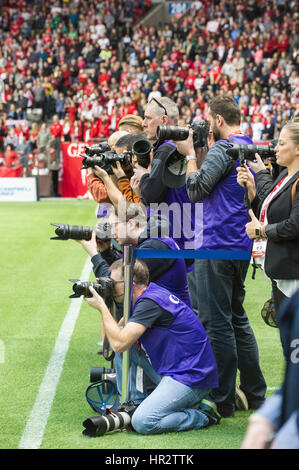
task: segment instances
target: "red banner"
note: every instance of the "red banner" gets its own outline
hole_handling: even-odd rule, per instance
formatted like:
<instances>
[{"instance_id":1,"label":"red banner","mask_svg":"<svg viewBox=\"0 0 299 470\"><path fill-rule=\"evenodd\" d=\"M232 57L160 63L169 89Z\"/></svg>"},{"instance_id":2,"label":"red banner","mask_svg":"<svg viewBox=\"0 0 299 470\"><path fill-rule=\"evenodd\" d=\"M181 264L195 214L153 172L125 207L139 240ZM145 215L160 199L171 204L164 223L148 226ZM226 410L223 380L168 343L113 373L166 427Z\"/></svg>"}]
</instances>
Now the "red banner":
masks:
<instances>
[{"instance_id":1,"label":"red banner","mask_svg":"<svg viewBox=\"0 0 299 470\"><path fill-rule=\"evenodd\" d=\"M72 143L68 142L61 142L62 160L62 168L59 175L60 185L60 190L63 197L77 198L79 196L84 196L87 191L86 179L87 171L86 169L80 170L82 166L82 157L79 157L80 154L84 154L86 143L76 142Z\"/></svg>"},{"instance_id":2,"label":"red banner","mask_svg":"<svg viewBox=\"0 0 299 470\"><path fill-rule=\"evenodd\" d=\"M1 167L0 170L0 177L21 177L22 175L22 166L21 166L17 168L11 168Z\"/></svg>"}]
</instances>

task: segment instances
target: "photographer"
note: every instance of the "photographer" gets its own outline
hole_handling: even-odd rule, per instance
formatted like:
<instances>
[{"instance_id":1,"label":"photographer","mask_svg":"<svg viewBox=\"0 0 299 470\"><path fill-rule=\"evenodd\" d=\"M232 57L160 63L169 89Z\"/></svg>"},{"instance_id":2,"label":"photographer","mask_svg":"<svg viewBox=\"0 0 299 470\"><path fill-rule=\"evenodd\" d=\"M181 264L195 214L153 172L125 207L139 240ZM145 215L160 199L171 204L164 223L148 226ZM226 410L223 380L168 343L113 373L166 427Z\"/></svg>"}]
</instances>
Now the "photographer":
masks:
<instances>
[{"instance_id":1,"label":"photographer","mask_svg":"<svg viewBox=\"0 0 299 470\"><path fill-rule=\"evenodd\" d=\"M115 207L120 201L125 200L132 202L141 203L139 196L136 193L131 185L131 179L135 177L132 173L134 165L136 162L136 157L132 152L132 147L135 141L139 139L143 136L143 133L138 135L126 133L116 143L114 147L115 152L120 155L128 151L131 155L131 166L129 170L123 168L122 164L118 161L113 165L111 167L113 172L113 176L108 174L104 169L96 165L94 169L94 174L101 179L106 189L108 197Z\"/></svg>"},{"instance_id":2,"label":"photographer","mask_svg":"<svg viewBox=\"0 0 299 470\"><path fill-rule=\"evenodd\" d=\"M218 367L219 381L219 388L212 391L211 398L216 402L219 413L224 417L234 416L235 406L235 392L237 369L240 370L240 388L246 395L249 408L254 409L260 406L265 399L266 385L259 364L258 349L254 334L243 306L245 295L244 284L250 260L232 260L199 259L195 261L194 272L196 281L199 316L210 338ZM191 200L203 202L203 217L204 221L202 250L230 250L251 251L252 243L244 230L248 217L244 204L244 190L237 183L235 163L226 152L232 142L240 144L252 144L251 139L240 132L240 110L233 97L222 95L216 97L209 102L207 116L212 133L208 152L199 170L194 159L187 160L187 191ZM176 143L179 152L184 155L195 156L191 131L187 140Z\"/></svg>"},{"instance_id":3,"label":"photographer","mask_svg":"<svg viewBox=\"0 0 299 470\"><path fill-rule=\"evenodd\" d=\"M101 203L111 203L107 190L103 182L95 173L94 168L89 168L87 172L87 185L88 189L92 195L93 198L96 202L100 203L99 210L105 205ZM123 136L129 134L125 131L117 131L111 135L108 140L108 144L112 150L116 150L115 146L118 140ZM117 153L122 153L122 149L117 149ZM111 181L115 185L114 183L115 182Z\"/></svg>"},{"instance_id":4,"label":"photographer","mask_svg":"<svg viewBox=\"0 0 299 470\"><path fill-rule=\"evenodd\" d=\"M197 317L189 307L164 288L154 283L149 283L149 273L145 264L136 259L133 270L132 312L126 325L122 328L114 320L102 297L91 287L92 298L85 297L86 302L94 308L100 311L106 334L114 351L120 353L128 349L138 340L145 350L157 375L159 382L155 389L139 406L133 415L131 423L135 431L144 434L159 434L165 432L173 432L203 428L211 424L219 423L220 417L210 402L204 400L210 389L217 386L217 370L212 349L205 331ZM121 302L124 298L124 273L122 259L111 265L111 277L114 282L114 296Z\"/></svg>"},{"instance_id":5,"label":"photographer","mask_svg":"<svg viewBox=\"0 0 299 470\"><path fill-rule=\"evenodd\" d=\"M255 180L247 166L237 168L238 174L238 182L242 187L246 183L253 210L250 211L251 221L246 226L246 231L249 237L255 240L252 253L256 260L272 283L275 311L286 297L290 297L299 287L299 171L299 123L290 121L283 128L280 134L277 145L275 148L277 164L285 168L278 176L274 182L260 157L256 154L257 162L248 161L248 165L255 173Z\"/></svg>"},{"instance_id":6,"label":"photographer","mask_svg":"<svg viewBox=\"0 0 299 470\"><path fill-rule=\"evenodd\" d=\"M150 141L154 141L153 150L153 159L149 168L145 169L138 165L134 171L136 177L140 182L141 200L147 207L148 214L153 213L155 209L151 210L150 204L154 203L158 204L165 203L169 208L173 202L179 206L180 213L173 215L168 213L172 236L176 231L180 231L180 236L173 236L174 239L180 248L191 248L187 244L194 241L194 236L189 236L185 232L181 222L183 219L183 214L186 216L185 225L191 228L192 234L195 234L195 208L188 196L185 185L178 188L173 188L167 185L162 176L164 171L165 163L168 158L173 152L175 148L175 144L169 140L157 140L156 134L158 126L165 125L177 125L179 116L179 111L177 106L174 101L167 97L163 97L158 99L154 98L146 105L144 116L143 127L147 137ZM184 203L190 207L190 212L184 211ZM174 231L174 225L178 230Z\"/></svg>"},{"instance_id":7,"label":"photographer","mask_svg":"<svg viewBox=\"0 0 299 470\"><path fill-rule=\"evenodd\" d=\"M112 229L111 234L114 239L121 246L127 244L131 244L139 249L149 249L153 250L166 249L178 250L178 246L173 239L163 235L163 231L168 231L167 223L160 219L152 217L147 220L145 213L141 205L133 203L128 203L124 202L115 208L117 212L109 217ZM185 263L183 259L163 259L163 264L159 258L148 258L144 260L148 267L150 275L150 281L156 283L169 290L173 293L189 306L191 306L188 287L186 268ZM94 276L99 277L106 276L108 271L108 266L119 256L116 251L112 251L109 243L105 245L102 244L103 252L99 254L95 234L90 241L80 240L79 242L92 259Z\"/></svg>"}]
</instances>

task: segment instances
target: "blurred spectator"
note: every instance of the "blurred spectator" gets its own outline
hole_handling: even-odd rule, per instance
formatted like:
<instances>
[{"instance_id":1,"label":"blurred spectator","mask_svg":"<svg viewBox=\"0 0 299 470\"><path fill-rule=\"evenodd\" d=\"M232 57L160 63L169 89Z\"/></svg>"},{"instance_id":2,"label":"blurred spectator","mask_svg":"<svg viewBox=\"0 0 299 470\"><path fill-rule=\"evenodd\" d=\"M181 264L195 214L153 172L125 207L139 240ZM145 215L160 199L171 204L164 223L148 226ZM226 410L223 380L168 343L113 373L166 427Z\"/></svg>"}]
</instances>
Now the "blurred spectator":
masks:
<instances>
[{"instance_id":1,"label":"blurred spectator","mask_svg":"<svg viewBox=\"0 0 299 470\"><path fill-rule=\"evenodd\" d=\"M51 139L52 139L51 134L45 123L44 122L41 126L41 127L36 140L37 148L37 158L39 162L42 161L44 165L44 167L48 168L49 164L49 150Z\"/></svg>"},{"instance_id":2,"label":"blurred spectator","mask_svg":"<svg viewBox=\"0 0 299 470\"><path fill-rule=\"evenodd\" d=\"M49 168L51 172L52 180L52 195L57 198L58 194L58 174L60 162L60 148L61 140L63 140L63 128L58 119L58 115L53 115L53 121L50 127L50 132L52 139L50 145L50 161Z\"/></svg>"},{"instance_id":3,"label":"blurred spectator","mask_svg":"<svg viewBox=\"0 0 299 470\"><path fill-rule=\"evenodd\" d=\"M270 129L270 134L264 129L261 138L279 134L282 122L298 113L299 100L298 55L299 38L298 31L298 5L281 0L242 4L237 0L218 0L194 2L182 19L172 18L169 23L153 26L138 24L138 20L151 8L151 1L113 1L77 0L73 2L30 0L30 8L27 2L14 2L6 0L0 5L0 77L5 81L4 101L0 108L0 117L6 122L8 116L14 120L29 119L30 127L37 108L42 108L42 121L50 123L56 113L61 121L68 115L72 124L71 139L84 139L87 121L95 119L92 133L98 127L97 138L108 137L117 129L118 121L127 114L138 114L142 116L149 97L169 96L178 103L181 121L188 123L196 116L206 117L206 102L215 94L232 94L241 105L250 130L256 119L253 110L260 105L261 123Z\"/></svg>"},{"instance_id":4,"label":"blurred spectator","mask_svg":"<svg viewBox=\"0 0 299 470\"><path fill-rule=\"evenodd\" d=\"M18 155L11 144L9 144L6 146L6 150L4 154L4 163L6 168L16 168L18 165L19 167L19 159Z\"/></svg>"}]
</instances>

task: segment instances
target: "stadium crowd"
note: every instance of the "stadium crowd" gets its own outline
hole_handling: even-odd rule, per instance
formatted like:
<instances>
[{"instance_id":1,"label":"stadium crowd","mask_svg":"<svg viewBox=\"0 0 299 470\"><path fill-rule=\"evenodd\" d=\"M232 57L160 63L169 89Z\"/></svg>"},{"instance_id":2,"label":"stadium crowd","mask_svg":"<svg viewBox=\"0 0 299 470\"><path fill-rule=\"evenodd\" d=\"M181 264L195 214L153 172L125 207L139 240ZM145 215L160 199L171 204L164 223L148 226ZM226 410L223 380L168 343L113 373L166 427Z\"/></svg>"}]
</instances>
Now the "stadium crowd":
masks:
<instances>
[{"instance_id":1,"label":"stadium crowd","mask_svg":"<svg viewBox=\"0 0 299 470\"><path fill-rule=\"evenodd\" d=\"M42 122L46 122L52 137L68 141L86 141L97 138L106 138L117 129L119 120L126 114L137 114L143 117L145 105L152 97L170 96L178 104L181 125L206 116L207 102L213 95L231 93L242 109L241 131L249 133L254 141L272 139L278 136L283 123L299 113L298 38L298 4L282 0L241 2L233 0L195 1L186 15L180 21L174 16L169 23L153 26L144 26L137 23L152 6L150 1L71 1L5 0L0 8L0 76L4 86L0 108L0 150L3 164L9 166L24 162L26 158L37 146L37 138ZM58 116L58 124L51 127L54 115ZM36 109L41 110L41 118L33 114Z\"/></svg>"},{"instance_id":2,"label":"stadium crowd","mask_svg":"<svg viewBox=\"0 0 299 470\"><path fill-rule=\"evenodd\" d=\"M108 170L92 165L87 174L87 186L95 201L99 203L97 217L104 222L111 202L116 210L111 223L111 236L103 249L98 247L94 231L92 241L80 242L91 258L95 275L111 277L113 284L113 299L122 313L124 293L123 258L111 243L111 237L120 247L126 244L153 249L167 249L242 250L250 253L254 241L264 240L262 269L275 285L278 299L276 307L299 286L298 229L299 194L297 188L299 171L298 120L299 113L298 38L298 6L295 1L277 0L240 2L232 0L193 1L189 11L180 20L174 16L169 23L147 26L137 23L152 6L151 1L71 1L6 0L0 8L0 72L2 96L0 114L0 157L4 166L14 168L22 163L27 172L29 154L44 155L36 160L52 171L53 192L57 196L61 141L89 142L104 138L117 155L132 150L140 135L152 145L145 168L136 157L129 174L119 163L108 175ZM240 372L240 388L237 395L246 405L245 409L258 410L264 405L267 386L260 367L257 342L243 306L249 259L235 259L172 260L156 266L151 259L134 267L133 294L134 306L128 321L122 330L95 289L87 302L101 312L105 333L115 353L120 354L140 342L149 356L142 359L149 370L154 371L156 388L150 396L143 392L132 422L137 433L149 434L202 428L234 416L236 405L236 381L238 368ZM279 138L276 166L285 168L280 176L274 177L273 168L262 165L255 180L249 171L237 179L238 168L226 152L233 142L240 145ZM185 125L204 120L209 124L206 144L196 146L192 130L184 141L157 136L158 126ZM186 158L186 174L175 174L184 182L177 185L168 179L165 162L176 150ZM152 208L156 203L177 204L175 216L168 216L169 237L161 236L164 220ZM255 212L249 213L244 204L244 183L249 191ZM269 269L271 249L281 255L273 270ZM285 423L298 409L296 397L284 419ZM292 270L282 271L293 255L295 260ZM206 225L201 241L198 237L203 219ZM269 192L261 191L258 184L266 181ZM197 152L199 148L207 150L201 161ZM176 223L182 225L179 237L175 236ZM197 215L198 202L202 203L202 218ZM121 213L119 198L125 203L125 214ZM160 236L152 236L152 228L159 230ZM192 234L184 233L188 221ZM118 381L122 373L119 355ZM163 398L163 403L157 416L156 408ZM140 350L134 366L139 367ZM127 227L125 238L120 226ZM182 217L187 204L190 211ZM145 212L136 220L136 212Z\"/></svg>"}]
</instances>

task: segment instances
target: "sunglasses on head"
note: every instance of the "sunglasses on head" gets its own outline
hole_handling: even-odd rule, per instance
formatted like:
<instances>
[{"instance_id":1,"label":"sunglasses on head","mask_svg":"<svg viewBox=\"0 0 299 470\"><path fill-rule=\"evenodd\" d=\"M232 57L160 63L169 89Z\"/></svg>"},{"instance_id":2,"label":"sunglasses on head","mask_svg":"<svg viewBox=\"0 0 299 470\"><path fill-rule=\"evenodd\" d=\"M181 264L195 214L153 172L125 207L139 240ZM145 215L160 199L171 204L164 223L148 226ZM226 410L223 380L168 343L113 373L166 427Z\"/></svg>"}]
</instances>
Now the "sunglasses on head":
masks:
<instances>
[{"instance_id":1,"label":"sunglasses on head","mask_svg":"<svg viewBox=\"0 0 299 470\"><path fill-rule=\"evenodd\" d=\"M167 111L163 104L160 103L157 99L153 97L151 100L152 101L156 102L160 108L161 107L163 109L166 116L168 115L167 112Z\"/></svg>"}]
</instances>

